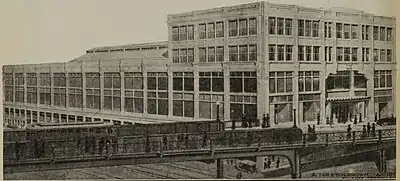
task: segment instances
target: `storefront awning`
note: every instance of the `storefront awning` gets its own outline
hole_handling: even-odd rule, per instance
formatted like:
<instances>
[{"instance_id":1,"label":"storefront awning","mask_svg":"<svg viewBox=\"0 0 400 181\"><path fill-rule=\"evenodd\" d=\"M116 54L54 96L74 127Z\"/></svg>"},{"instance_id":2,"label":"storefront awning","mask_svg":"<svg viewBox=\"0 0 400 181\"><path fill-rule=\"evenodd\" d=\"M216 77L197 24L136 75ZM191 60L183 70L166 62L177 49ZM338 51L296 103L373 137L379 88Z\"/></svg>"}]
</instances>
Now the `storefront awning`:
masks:
<instances>
[{"instance_id":1,"label":"storefront awning","mask_svg":"<svg viewBox=\"0 0 400 181\"><path fill-rule=\"evenodd\" d=\"M327 101L330 102L336 102L351 101L358 101L367 100L371 98L370 96L357 96L355 97L341 97L327 98Z\"/></svg>"}]
</instances>

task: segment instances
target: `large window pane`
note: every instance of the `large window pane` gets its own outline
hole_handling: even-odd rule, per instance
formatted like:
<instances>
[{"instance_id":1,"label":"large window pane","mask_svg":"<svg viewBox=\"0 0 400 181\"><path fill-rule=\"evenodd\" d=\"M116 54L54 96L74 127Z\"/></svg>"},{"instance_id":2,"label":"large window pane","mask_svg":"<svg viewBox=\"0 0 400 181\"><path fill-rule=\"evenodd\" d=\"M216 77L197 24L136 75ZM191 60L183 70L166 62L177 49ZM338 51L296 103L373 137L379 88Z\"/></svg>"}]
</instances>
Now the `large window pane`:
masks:
<instances>
[{"instance_id":1,"label":"large window pane","mask_svg":"<svg viewBox=\"0 0 400 181\"><path fill-rule=\"evenodd\" d=\"M184 81L184 90L187 91L193 91L194 89L194 79L192 78L185 78Z\"/></svg>"},{"instance_id":2,"label":"large window pane","mask_svg":"<svg viewBox=\"0 0 400 181\"><path fill-rule=\"evenodd\" d=\"M256 93L257 91L257 79L255 78L245 78L244 81L244 91L247 92L252 93Z\"/></svg>"},{"instance_id":3,"label":"large window pane","mask_svg":"<svg viewBox=\"0 0 400 181\"><path fill-rule=\"evenodd\" d=\"M175 90L182 91L183 89L183 78L173 78L173 90Z\"/></svg>"},{"instance_id":4,"label":"large window pane","mask_svg":"<svg viewBox=\"0 0 400 181\"><path fill-rule=\"evenodd\" d=\"M159 77L158 80L158 90L168 90L168 78L166 77Z\"/></svg>"},{"instance_id":5,"label":"large window pane","mask_svg":"<svg viewBox=\"0 0 400 181\"><path fill-rule=\"evenodd\" d=\"M223 78L213 78L212 81L212 91L215 92L223 92L224 90L224 83Z\"/></svg>"},{"instance_id":6,"label":"large window pane","mask_svg":"<svg viewBox=\"0 0 400 181\"><path fill-rule=\"evenodd\" d=\"M211 103L209 102L199 102L199 113L200 118L206 118L210 119L211 117Z\"/></svg>"},{"instance_id":7,"label":"large window pane","mask_svg":"<svg viewBox=\"0 0 400 181\"><path fill-rule=\"evenodd\" d=\"M184 112L184 116L187 117L194 117L194 102L192 101L185 101L184 104L184 108L185 108Z\"/></svg>"},{"instance_id":8,"label":"large window pane","mask_svg":"<svg viewBox=\"0 0 400 181\"><path fill-rule=\"evenodd\" d=\"M157 114L157 107L156 100L152 99L148 99L148 104L147 102L148 106L147 111L149 114Z\"/></svg>"},{"instance_id":9,"label":"large window pane","mask_svg":"<svg viewBox=\"0 0 400 181\"><path fill-rule=\"evenodd\" d=\"M231 78L230 81L230 92L241 92L243 91L242 80L241 78Z\"/></svg>"},{"instance_id":10,"label":"large window pane","mask_svg":"<svg viewBox=\"0 0 400 181\"><path fill-rule=\"evenodd\" d=\"M210 88L210 78L200 78L199 81L199 90L202 91L208 91L212 90Z\"/></svg>"},{"instance_id":11,"label":"large window pane","mask_svg":"<svg viewBox=\"0 0 400 181\"><path fill-rule=\"evenodd\" d=\"M159 103L158 105L158 109L159 115L168 115L168 100L159 100L158 103Z\"/></svg>"},{"instance_id":12,"label":"large window pane","mask_svg":"<svg viewBox=\"0 0 400 181\"><path fill-rule=\"evenodd\" d=\"M173 103L173 115L176 116L183 116L183 101L179 100L174 100Z\"/></svg>"},{"instance_id":13,"label":"large window pane","mask_svg":"<svg viewBox=\"0 0 400 181\"><path fill-rule=\"evenodd\" d=\"M156 80L156 78L154 77L148 77L147 80L148 78L147 82L147 86L149 87L146 87L150 90L156 90L157 85Z\"/></svg>"}]
</instances>

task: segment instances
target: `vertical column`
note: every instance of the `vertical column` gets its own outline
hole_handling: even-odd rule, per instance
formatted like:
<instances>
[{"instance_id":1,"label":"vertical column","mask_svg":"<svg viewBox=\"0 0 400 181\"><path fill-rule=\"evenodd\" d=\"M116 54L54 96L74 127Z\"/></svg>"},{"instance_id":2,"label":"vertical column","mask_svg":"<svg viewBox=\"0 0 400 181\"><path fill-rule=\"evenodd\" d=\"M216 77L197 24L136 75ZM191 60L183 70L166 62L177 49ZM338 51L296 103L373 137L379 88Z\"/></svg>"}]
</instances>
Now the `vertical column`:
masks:
<instances>
[{"instance_id":1,"label":"vertical column","mask_svg":"<svg viewBox=\"0 0 400 181\"><path fill-rule=\"evenodd\" d=\"M148 90L147 85L147 66L144 66L142 63L141 65L141 69L143 77L143 113L144 117L147 117L147 111L148 99L147 95L148 93L147 88Z\"/></svg>"},{"instance_id":2,"label":"vertical column","mask_svg":"<svg viewBox=\"0 0 400 181\"><path fill-rule=\"evenodd\" d=\"M350 96L354 96L354 71L352 70L348 71L350 72Z\"/></svg>"},{"instance_id":3,"label":"vertical column","mask_svg":"<svg viewBox=\"0 0 400 181\"><path fill-rule=\"evenodd\" d=\"M217 178L224 178L224 172L223 174L224 169L223 160L221 159L217 159Z\"/></svg>"},{"instance_id":4,"label":"vertical column","mask_svg":"<svg viewBox=\"0 0 400 181\"><path fill-rule=\"evenodd\" d=\"M298 29L294 29L293 34L294 39L293 52L293 60L295 60L293 74L293 78L292 82L293 86L293 93L294 91L293 98L293 109L296 109L296 115L293 115L295 119L298 122L295 124L299 125L302 123L300 123L299 114L303 114L303 110L300 110L299 107L299 101L298 82L298 78L300 65L298 59L298 48L299 42ZM295 15L296 13L296 15L293 21L293 27L298 27L298 16L297 18L298 13L298 9L297 7ZM291 111L292 113L294 112L292 111Z\"/></svg>"},{"instance_id":5,"label":"vertical column","mask_svg":"<svg viewBox=\"0 0 400 181\"><path fill-rule=\"evenodd\" d=\"M170 66L168 65L167 64L168 81L168 117L174 116L173 115L173 73Z\"/></svg>"},{"instance_id":6,"label":"vertical column","mask_svg":"<svg viewBox=\"0 0 400 181\"><path fill-rule=\"evenodd\" d=\"M23 101L26 105L27 101L27 93L28 95L27 88L27 73L23 72L22 75L23 73L23 81L24 79L23 83L24 82L23 87L24 95L23 93L24 97L24 101ZM4 97L3 95L3 102L5 102ZM4 90L3 91L4 93Z\"/></svg>"},{"instance_id":7,"label":"vertical column","mask_svg":"<svg viewBox=\"0 0 400 181\"><path fill-rule=\"evenodd\" d=\"M231 114L230 110L229 93L229 74L229 69L228 65L224 64L222 67L223 75L224 79L224 102L223 106L224 110L224 121L226 120L230 120L230 114Z\"/></svg>"},{"instance_id":8,"label":"vertical column","mask_svg":"<svg viewBox=\"0 0 400 181\"><path fill-rule=\"evenodd\" d=\"M326 58L328 57L324 56L329 52L329 49L327 50L328 52L325 52L326 43L324 38L329 36L325 34L325 22L327 25L326 33L330 34L329 33L329 22L327 22L321 21L320 24L320 31L322 46L321 45L320 57L324 57L319 59L322 61L322 62L319 74L320 90L321 94L320 95L320 114L321 124L326 123L327 123L326 116L326 89L325 85L326 65L327 61ZM324 16L324 12L322 12L322 16Z\"/></svg>"},{"instance_id":9,"label":"vertical column","mask_svg":"<svg viewBox=\"0 0 400 181\"><path fill-rule=\"evenodd\" d=\"M100 110L102 110L104 106L104 73L101 67L100 62L99 60L99 65L100 81L100 99L101 101Z\"/></svg>"},{"instance_id":10,"label":"vertical column","mask_svg":"<svg viewBox=\"0 0 400 181\"><path fill-rule=\"evenodd\" d=\"M67 68L67 63L64 63L65 78L66 80L65 92L66 96L65 102L66 110L70 109L69 108L69 76Z\"/></svg>"},{"instance_id":11,"label":"vertical column","mask_svg":"<svg viewBox=\"0 0 400 181\"><path fill-rule=\"evenodd\" d=\"M83 70L83 66L82 68L82 72L81 70L82 76L82 99L83 97L82 103L82 107L83 111L86 111L86 104L87 106L86 100L87 102L86 97L86 74Z\"/></svg>"},{"instance_id":12,"label":"vertical column","mask_svg":"<svg viewBox=\"0 0 400 181\"><path fill-rule=\"evenodd\" d=\"M292 178L301 178L301 163L300 156L298 152L299 151L294 150L293 153L294 153L291 167L292 172L291 174Z\"/></svg>"},{"instance_id":13,"label":"vertical column","mask_svg":"<svg viewBox=\"0 0 400 181\"><path fill-rule=\"evenodd\" d=\"M38 106L40 103L40 91L41 93L40 88L40 83L41 79L40 77L40 73L37 72L37 69L35 69L35 71L37 82L36 88L37 92L36 91L37 101L35 107L39 107Z\"/></svg>"},{"instance_id":14,"label":"vertical column","mask_svg":"<svg viewBox=\"0 0 400 181\"><path fill-rule=\"evenodd\" d=\"M50 80L51 78L50 83L50 92L51 96L50 94L51 100L51 107L54 106L54 73L50 72ZM51 70L51 67L50 68Z\"/></svg>"},{"instance_id":15,"label":"vertical column","mask_svg":"<svg viewBox=\"0 0 400 181\"><path fill-rule=\"evenodd\" d=\"M196 65L195 67L194 65L193 69L194 79L194 111L193 109L194 113L194 118L195 120L199 119L199 72Z\"/></svg>"},{"instance_id":16,"label":"vertical column","mask_svg":"<svg viewBox=\"0 0 400 181\"><path fill-rule=\"evenodd\" d=\"M125 77L123 70L121 66L121 60L118 62L120 63L119 66L120 64L119 71L120 75L121 91L121 111L123 115L125 112L125 82L124 75ZM122 125L122 122L121 123Z\"/></svg>"},{"instance_id":17,"label":"vertical column","mask_svg":"<svg viewBox=\"0 0 400 181\"><path fill-rule=\"evenodd\" d=\"M13 69L12 77L13 85L12 83L13 91L12 89L13 97L13 102L16 102L16 84L15 79L16 81L15 75L16 75Z\"/></svg>"}]
</instances>

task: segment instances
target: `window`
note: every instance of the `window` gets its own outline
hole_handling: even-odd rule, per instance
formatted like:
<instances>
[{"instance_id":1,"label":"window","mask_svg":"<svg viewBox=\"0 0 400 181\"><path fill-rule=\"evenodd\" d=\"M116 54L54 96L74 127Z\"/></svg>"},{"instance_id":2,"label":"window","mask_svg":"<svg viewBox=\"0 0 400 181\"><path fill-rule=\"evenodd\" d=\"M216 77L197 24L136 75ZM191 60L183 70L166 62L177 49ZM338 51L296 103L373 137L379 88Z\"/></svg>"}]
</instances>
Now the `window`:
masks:
<instances>
[{"instance_id":1,"label":"window","mask_svg":"<svg viewBox=\"0 0 400 181\"><path fill-rule=\"evenodd\" d=\"M208 62L215 62L215 47L208 47L208 53L207 51L208 58Z\"/></svg>"},{"instance_id":2,"label":"window","mask_svg":"<svg viewBox=\"0 0 400 181\"><path fill-rule=\"evenodd\" d=\"M312 21L310 20L305 20L305 36L310 37L311 37L312 31Z\"/></svg>"},{"instance_id":3,"label":"window","mask_svg":"<svg viewBox=\"0 0 400 181\"><path fill-rule=\"evenodd\" d=\"M199 48L199 61L202 62L207 62L207 59L206 48Z\"/></svg>"},{"instance_id":4,"label":"window","mask_svg":"<svg viewBox=\"0 0 400 181\"><path fill-rule=\"evenodd\" d=\"M362 40L369 40L369 32L370 26L368 25L362 25Z\"/></svg>"},{"instance_id":5,"label":"window","mask_svg":"<svg viewBox=\"0 0 400 181\"><path fill-rule=\"evenodd\" d=\"M148 111L149 114L168 115L168 74L163 72L149 72L148 75L147 79L148 95L148 103L147 107Z\"/></svg>"},{"instance_id":6,"label":"window","mask_svg":"<svg viewBox=\"0 0 400 181\"><path fill-rule=\"evenodd\" d=\"M378 53L379 50L378 49L374 49L373 55L374 57L374 61L377 62L379 61L379 51Z\"/></svg>"},{"instance_id":7,"label":"window","mask_svg":"<svg viewBox=\"0 0 400 181\"><path fill-rule=\"evenodd\" d=\"M391 49L387 49L387 62L391 62L392 60L392 53Z\"/></svg>"},{"instance_id":8,"label":"window","mask_svg":"<svg viewBox=\"0 0 400 181\"><path fill-rule=\"evenodd\" d=\"M353 39L358 39L358 25L354 25L354 23L351 28L352 35L351 33L352 40Z\"/></svg>"},{"instance_id":9,"label":"window","mask_svg":"<svg viewBox=\"0 0 400 181\"><path fill-rule=\"evenodd\" d=\"M176 26L172 28L172 40L175 41L181 41L190 40L194 40L194 26L192 25L187 25L183 26Z\"/></svg>"},{"instance_id":10,"label":"window","mask_svg":"<svg viewBox=\"0 0 400 181\"><path fill-rule=\"evenodd\" d=\"M256 57L257 53L256 45L241 45L239 46L229 46L229 61L256 61ZM238 55L238 51L239 49L239 53ZM249 51L250 48L250 53Z\"/></svg>"},{"instance_id":11,"label":"window","mask_svg":"<svg viewBox=\"0 0 400 181\"><path fill-rule=\"evenodd\" d=\"M319 29L319 21L313 21L312 33L312 37L319 37L318 33Z\"/></svg>"},{"instance_id":12,"label":"window","mask_svg":"<svg viewBox=\"0 0 400 181\"><path fill-rule=\"evenodd\" d=\"M173 27L172 30L172 40L175 41L179 41L179 27Z\"/></svg>"},{"instance_id":13,"label":"window","mask_svg":"<svg viewBox=\"0 0 400 181\"><path fill-rule=\"evenodd\" d=\"M33 104L37 104L37 78L36 73L27 73L27 103ZM12 95L13 94L9 95L11 98L9 101L13 101L12 100Z\"/></svg>"},{"instance_id":14,"label":"window","mask_svg":"<svg viewBox=\"0 0 400 181\"><path fill-rule=\"evenodd\" d=\"M345 47L344 50L344 61L350 61L350 48L349 47Z\"/></svg>"},{"instance_id":15,"label":"window","mask_svg":"<svg viewBox=\"0 0 400 181\"><path fill-rule=\"evenodd\" d=\"M16 73L15 76L15 101L17 102L24 103L24 92L25 94L24 88L25 82L24 78L24 74L22 73ZM9 92L7 96L10 94ZM10 80L7 81L10 82ZM6 83L5 85L7 85Z\"/></svg>"},{"instance_id":16,"label":"window","mask_svg":"<svg viewBox=\"0 0 400 181\"><path fill-rule=\"evenodd\" d=\"M187 26L180 26L179 31L179 36L181 41L187 40Z\"/></svg>"},{"instance_id":17,"label":"window","mask_svg":"<svg viewBox=\"0 0 400 181\"><path fill-rule=\"evenodd\" d=\"M82 82L82 74L80 73L69 73L68 75L69 85L68 89L69 99L68 105L69 107L82 108L83 106L83 101Z\"/></svg>"},{"instance_id":18,"label":"window","mask_svg":"<svg viewBox=\"0 0 400 181\"><path fill-rule=\"evenodd\" d=\"M206 24L200 24L199 27L199 39L206 39Z\"/></svg>"},{"instance_id":19,"label":"window","mask_svg":"<svg viewBox=\"0 0 400 181\"><path fill-rule=\"evenodd\" d=\"M309 61L313 60L311 58L312 50L312 46L306 46L306 59L304 60Z\"/></svg>"},{"instance_id":20,"label":"window","mask_svg":"<svg viewBox=\"0 0 400 181\"><path fill-rule=\"evenodd\" d=\"M303 45L299 45L298 50L299 51L298 56L298 61L304 61L305 51L305 46Z\"/></svg>"},{"instance_id":21,"label":"window","mask_svg":"<svg viewBox=\"0 0 400 181\"><path fill-rule=\"evenodd\" d=\"M257 79L256 72L230 72L230 92L243 93L256 93L257 91Z\"/></svg>"},{"instance_id":22,"label":"window","mask_svg":"<svg viewBox=\"0 0 400 181\"><path fill-rule=\"evenodd\" d=\"M117 111L121 111L121 78L120 73L116 72L106 72L108 73L104 73L104 103L103 108L106 110Z\"/></svg>"},{"instance_id":23,"label":"window","mask_svg":"<svg viewBox=\"0 0 400 181\"><path fill-rule=\"evenodd\" d=\"M285 19L285 35L292 35L292 19Z\"/></svg>"},{"instance_id":24,"label":"window","mask_svg":"<svg viewBox=\"0 0 400 181\"><path fill-rule=\"evenodd\" d=\"M248 49L247 45L243 45L239 46L239 61L248 61L248 51L247 47Z\"/></svg>"},{"instance_id":25,"label":"window","mask_svg":"<svg viewBox=\"0 0 400 181\"><path fill-rule=\"evenodd\" d=\"M247 35L247 30L248 28L247 23L247 19L240 19L239 22L239 36L242 36Z\"/></svg>"},{"instance_id":26,"label":"window","mask_svg":"<svg viewBox=\"0 0 400 181\"><path fill-rule=\"evenodd\" d=\"M386 30L385 29L387 28L383 27L380 27L380 41L386 41Z\"/></svg>"},{"instance_id":27,"label":"window","mask_svg":"<svg viewBox=\"0 0 400 181\"><path fill-rule=\"evenodd\" d=\"M293 45L286 45L286 61L291 61L292 59L292 57Z\"/></svg>"},{"instance_id":28,"label":"window","mask_svg":"<svg viewBox=\"0 0 400 181\"><path fill-rule=\"evenodd\" d=\"M300 36L304 36L305 35L304 32L305 31L304 24L304 20L298 20L298 35Z\"/></svg>"},{"instance_id":29,"label":"window","mask_svg":"<svg viewBox=\"0 0 400 181\"><path fill-rule=\"evenodd\" d=\"M274 17L269 17L268 21L268 25L269 29L268 27L269 31L269 34L275 34L276 24L276 18Z\"/></svg>"},{"instance_id":30,"label":"window","mask_svg":"<svg viewBox=\"0 0 400 181\"><path fill-rule=\"evenodd\" d=\"M270 72L269 75L269 92L272 93L277 93L292 92L292 85L293 73L291 72Z\"/></svg>"},{"instance_id":31,"label":"window","mask_svg":"<svg viewBox=\"0 0 400 181\"><path fill-rule=\"evenodd\" d=\"M392 28L389 28L388 26L387 31L387 41L392 41Z\"/></svg>"},{"instance_id":32,"label":"window","mask_svg":"<svg viewBox=\"0 0 400 181\"><path fill-rule=\"evenodd\" d=\"M194 97L193 93L194 89L194 76L192 72L174 72L173 75L173 91L174 89L173 98L173 115L176 116L193 117L194 115Z\"/></svg>"},{"instance_id":33,"label":"window","mask_svg":"<svg viewBox=\"0 0 400 181\"><path fill-rule=\"evenodd\" d=\"M337 74L331 74L328 76L327 83L328 90L335 89L349 89L350 87L350 75L349 71L338 71Z\"/></svg>"},{"instance_id":34,"label":"window","mask_svg":"<svg viewBox=\"0 0 400 181\"><path fill-rule=\"evenodd\" d=\"M252 35L256 35L257 33L257 22L256 18L250 18L249 21L249 34Z\"/></svg>"},{"instance_id":35,"label":"window","mask_svg":"<svg viewBox=\"0 0 400 181\"><path fill-rule=\"evenodd\" d=\"M176 91L193 91L194 89L194 80L193 73L189 72L174 72L173 83L173 90Z\"/></svg>"},{"instance_id":36,"label":"window","mask_svg":"<svg viewBox=\"0 0 400 181\"><path fill-rule=\"evenodd\" d=\"M100 73L86 73L86 108L95 109L100 109L101 105L100 84Z\"/></svg>"},{"instance_id":37,"label":"window","mask_svg":"<svg viewBox=\"0 0 400 181\"><path fill-rule=\"evenodd\" d=\"M332 38L332 22L324 22L324 37L327 38Z\"/></svg>"},{"instance_id":38,"label":"window","mask_svg":"<svg viewBox=\"0 0 400 181\"><path fill-rule=\"evenodd\" d=\"M381 49L380 52L380 60L381 62L385 62L386 60L386 53L385 49Z\"/></svg>"},{"instance_id":39,"label":"window","mask_svg":"<svg viewBox=\"0 0 400 181\"><path fill-rule=\"evenodd\" d=\"M313 49L313 61L319 61L319 51L320 47L318 46L314 46Z\"/></svg>"},{"instance_id":40,"label":"window","mask_svg":"<svg viewBox=\"0 0 400 181\"><path fill-rule=\"evenodd\" d=\"M392 71L390 70L382 70L378 71L375 71L374 74L374 88L383 88L392 87Z\"/></svg>"},{"instance_id":41,"label":"window","mask_svg":"<svg viewBox=\"0 0 400 181\"><path fill-rule=\"evenodd\" d=\"M40 94L40 99L39 103L45 105L51 105L51 78L50 73L40 73L40 88L39 90Z\"/></svg>"},{"instance_id":42,"label":"window","mask_svg":"<svg viewBox=\"0 0 400 181\"><path fill-rule=\"evenodd\" d=\"M269 59L270 61L274 61L275 59L276 45L272 44L270 44L269 47Z\"/></svg>"},{"instance_id":43,"label":"window","mask_svg":"<svg viewBox=\"0 0 400 181\"><path fill-rule=\"evenodd\" d=\"M352 48L351 57L352 55L352 61L357 61L358 48Z\"/></svg>"},{"instance_id":44,"label":"window","mask_svg":"<svg viewBox=\"0 0 400 181\"><path fill-rule=\"evenodd\" d=\"M208 38L215 38L215 23L208 23L207 26L207 32Z\"/></svg>"},{"instance_id":45,"label":"window","mask_svg":"<svg viewBox=\"0 0 400 181\"><path fill-rule=\"evenodd\" d=\"M278 61L283 61L284 59L284 50L285 46L283 45L278 45L277 48L278 52L277 57L278 57Z\"/></svg>"},{"instance_id":46,"label":"window","mask_svg":"<svg viewBox=\"0 0 400 181\"><path fill-rule=\"evenodd\" d=\"M224 23L222 22L217 22L216 25L216 36L217 38L224 37Z\"/></svg>"},{"instance_id":47,"label":"window","mask_svg":"<svg viewBox=\"0 0 400 181\"><path fill-rule=\"evenodd\" d=\"M219 118L222 119L223 119L223 94L212 94L200 93L199 96L199 117L201 118L212 119L216 119L217 117L217 107L218 109L217 102L221 103L220 104L219 109Z\"/></svg>"},{"instance_id":48,"label":"window","mask_svg":"<svg viewBox=\"0 0 400 181\"><path fill-rule=\"evenodd\" d=\"M363 51L362 54L362 61L368 62L369 60L369 53L370 49L368 48L363 48L362 51Z\"/></svg>"},{"instance_id":49,"label":"window","mask_svg":"<svg viewBox=\"0 0 400 181\"><path fill-rule=\"evenodd\" d=\"M14 101L14 94L13 96L14 92L13 88L14 82L13 73L4 73L4 82L5 92L4 97L5 95L5 101L9 101L10 102ZM36 102L35 103L36 105Z\"/></svg>"},{"instance_id":50,"label":"window","mask_svg":"<svg viewBox=\"0 0 400 181\"><path fill-rule=\"evenodd\" d=\"M238 30L237 20L230 20L228 26L229 24L229 36L237 36Z\"/></svg>"},{"instance_id":51,"label":"window","mask_svg":"<svg viewBox=\"0 0 400 181\"><path fill-rule=\"evenodd\" d=\"M194 40L194 25L189 25L187 26L188 40Z\"/></svg>"},{"instance_id":52,"label":"window","mask_svg":"<svg viewBox=\"0 0 400 181\"><path fill-rule=\"evenodd\" d=\"M199 91L204 92L224 92L224 83L223 72L200 72L199 75L200 76L199 81Z\"/></svg>"},{"instance_id":53,"label":"window","mask_svg":"<svg viewBox=\"0 0 400 181\"><path fill-rule=\"evenodd\" d=\"M341 23L336 23L336 34L337 38L343 38L343 24Z\"/></svg>"},{"instance_id":54,"label":"window","mask_svg":"<svg viewBox=\"0 0 400 181\"><path fill-rule=\"evenodd\" d=\"M325 61L330 62L332 61L332 47L325 47Z\"/></svg>"},{"instance_id":55,"label":"window","mask_svg":"<svg viewBox=\"0 0 400 181\"><path fill-rule=\"evenodd\" d=\"M344 38L346 39L350 39L350 24L344 24Z\"/></svg>"},{"instance_id":56,"label":"window","mask_svg":"<svg viewBox=\"0 0 400 181\"><path fill-rule=\"evenodd\" d=\"M236 46L229 46L229 61L233 62L237 62L238 60L238 47Z\"/></svg>"},{"instance_id":57,"label":"window","mask_svg":"<svg viewBox=\"0 0 400 181\"><path fill-rule=\"evenodd\" d=\"M246 114L250 120L256 121L257 117L257 96L241 95L230 95L230 113L231 111L230 118L232 120L242 120L243 115Z\"/></svg>"},{"instance_id":58,"label":"window","mask_svg":"<svg viewBox=\"0 0 400 181\"><path fill-rule=\"evenodd\" d=\"M216 47L216 58L217 60L215 61L219 62L223 62L224 60L224 48L222 47Z\"/></svg>"},{"instance_id":59,"label":"window","mask_svg":"<svg viewBox=\"0 0 400 181\"><path fill-rule=\"evenodd\" d=\"M367 88L367 81L368 81L366 77L364 75L357 72L355 72L354 75L354 87L357 88Z\"/></svg>"},{"instance_id":60,"label":"window","mask_svg":"<svg viewBox=\"0 0 400 181\"><path fill-rule=\"evenodd\" d=\"M374 40L378 40L379 31L379 27L378 26L374 26L373 29L373 36Z\"/></svg>"},{"instance_id":61,"label":"window","mask_svg":"<svg viewBox=\"0 0 400 181\"><path fill-rule=\"evenodd\" d=\"M194 62L194 50L193 48L189 48L187 49L173 49L172 55L173 57L173 63L189 63Z\"/></svg>"},{"instance_id":62,"label":"window","mask_svg":"<svg viewBox=\"0 0 400 181\"><path fill-rule=\"evenodd\" d=\"M298 82L299 86L299 92L319 91L319 72L317 71L308 71L302 72L303 71L299 72L299 78Z\"/></svg>"},{"instance_id":63,"label":"window","mask_svg":"<svg viewBox=\"0 0 400 181\"><path fill-rule=\"evenodd\" d=\"M336 53L337 55L337 61L343 61L343 54L344 48L342 47L337 47Z\"/></svg>"},{"instance_id":64,"label":"window","mask_svg":"<svg viewBox=\"0 0 400 181\"><path fill-rule=\"evenodd\" d=\"M283 35L284 33L284 18L278 18L277 23L277 34L279 35Z\"/></svg>"}]
</instances>

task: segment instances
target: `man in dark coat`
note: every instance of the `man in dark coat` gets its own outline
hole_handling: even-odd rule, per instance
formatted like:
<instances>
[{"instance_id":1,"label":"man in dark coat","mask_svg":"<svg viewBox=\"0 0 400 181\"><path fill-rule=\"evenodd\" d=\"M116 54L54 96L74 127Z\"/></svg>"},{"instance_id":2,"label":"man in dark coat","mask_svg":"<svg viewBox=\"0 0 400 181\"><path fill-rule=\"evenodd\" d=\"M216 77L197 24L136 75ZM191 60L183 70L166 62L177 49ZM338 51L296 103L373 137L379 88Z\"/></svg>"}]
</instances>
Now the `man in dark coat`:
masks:
<instances>
[{"instance_id":1,"label":"man in dark coat","mask_svg":"<svg viewBox=\"0 0 400 181\"><path fill-rule=\"evenodd\" d=\"M367 124L367 136L370 136L371 128L369 121Z\"/></svg>"},{"instance_id":2,"label":"man in dark coat","mask_svg":"<svg viewBox=\"0 0 400 181\"><path fill-rule=\"evenodd\" d=\"M270 123L270 117L268 113L266 116L267 129L268 128L271 126Z\"/></svg>"}]
</instances>

